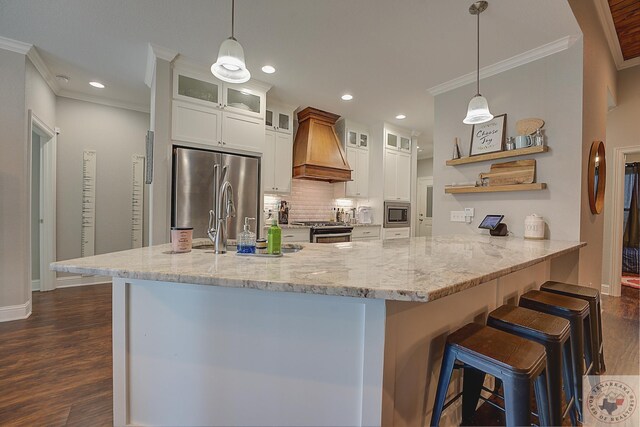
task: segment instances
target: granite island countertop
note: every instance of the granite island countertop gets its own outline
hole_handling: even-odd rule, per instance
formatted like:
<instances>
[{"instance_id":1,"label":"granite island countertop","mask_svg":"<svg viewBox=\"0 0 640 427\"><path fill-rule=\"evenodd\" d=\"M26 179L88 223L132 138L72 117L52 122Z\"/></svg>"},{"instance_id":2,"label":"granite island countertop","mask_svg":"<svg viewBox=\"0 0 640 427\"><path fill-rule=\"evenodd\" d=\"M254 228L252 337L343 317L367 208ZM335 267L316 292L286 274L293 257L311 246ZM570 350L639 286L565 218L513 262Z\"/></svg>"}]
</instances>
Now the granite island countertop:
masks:
<instances>
[{"instance_id":1,"label":"granite island countertop","mask_svg":"<svg viewBox=\"0 0 640 427\"><path fill-rule=\"evenodd\" d=\"M280 292L291 292L392 300L428 302L478 285L513 272L577 250L587 244L579 242L526 240L513 237L492 237L478 234L326 244L303 243L303 250L276 258L242 257L231 252L216 256L211 250L195 249L188 253L172 254L170 245L166 244L52 263L51 269L61 272L193 284L256 289Z\"/></svg>"}]
</instances>

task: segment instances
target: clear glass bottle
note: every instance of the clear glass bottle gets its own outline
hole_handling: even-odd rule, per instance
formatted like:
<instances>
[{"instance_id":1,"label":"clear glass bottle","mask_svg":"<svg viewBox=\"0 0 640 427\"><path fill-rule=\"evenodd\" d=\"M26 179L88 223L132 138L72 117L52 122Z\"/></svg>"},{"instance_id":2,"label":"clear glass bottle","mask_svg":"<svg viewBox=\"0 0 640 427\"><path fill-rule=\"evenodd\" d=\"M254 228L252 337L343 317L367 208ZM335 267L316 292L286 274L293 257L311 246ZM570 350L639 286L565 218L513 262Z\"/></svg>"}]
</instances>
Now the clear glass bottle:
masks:
<instances>
[{"instance_id":1,"label":"clear glass bottle","mask_svg":"<svg viewBox=\"0 0 640 427\"><path fill-rule=\"evenodd\" d=\"M542 132L541 128L538 128L533 136L533 145L536 146L543 146L545 145L544 136Z\"/></svg>"},{"instance_id":2,"label":"clear glass bottle","mask_svg":"<svg viewBox=\"0 0 640 427\"><path fill-rule=\"evenodd\" d=\"M245 217L244 226L244 230L238 235L237 244L237 252L251 254L255 253L256 249L256 234L250 231L249 221L256 219L254 218Z\"/></svg>"}]
</instances>

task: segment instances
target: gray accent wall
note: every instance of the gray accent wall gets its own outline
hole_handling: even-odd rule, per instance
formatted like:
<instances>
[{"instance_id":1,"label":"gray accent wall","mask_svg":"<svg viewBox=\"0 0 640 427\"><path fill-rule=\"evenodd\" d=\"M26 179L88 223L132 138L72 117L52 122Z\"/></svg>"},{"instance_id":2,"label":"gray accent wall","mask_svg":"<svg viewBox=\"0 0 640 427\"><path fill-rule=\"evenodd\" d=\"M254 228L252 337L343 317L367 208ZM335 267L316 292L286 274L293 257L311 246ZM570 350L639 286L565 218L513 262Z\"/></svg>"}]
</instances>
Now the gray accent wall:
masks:
<instances>
[{"instance_id":1,"label":"gray accent wall","mask_svg":"<svg viewBox=\"0 0 640 427\"><path fill-rule=\"evenodd\" d=\"M463 155L468 155L471 132L471 126L462 123L470 99L475 93L475 85L472 84L435 96L434 156L433 161L434 191L433 235L467 233L479 233L478 224L488 214L505 214L504 221L516 236L523 236L525 216L532 213L542 215L548 225L547 237L556 240L580 240L582 117L583 64L582 59L582 40L578 40L573 46L566 50L482 80L480 84L480 91L488 100L493 115L507 113L507 136L516 135L515 124L518 119L537 117L545 120L545 131L550 151L542 154L452 167L444 164L451 156L451 141L458 136ZM529 158L537 160L537 180L548 184L548 190L525 192L462 194L444 194L444 186L452 182L476 181L479 173L488 171L492 163ZM475 208L475 218L471 224L449 222L451 210L461 210L466 207Z\"/></svg>"},{"instance_id":2,"label":"gray accent wall","mask_svg":"<svg viewBox=\"0 0 640 427\"><path fill-rule=\"evenodd\" d=\"M149 125L149 114L61 97L57 97L57 125L61 132L58 136L57 177L57 258L61 260L81 257L82 162L84 149L97 151L96 206L96 229L95 244L96 254L125 250L131 248L131 188L132 172L131 155L136 154L145 155L145 135Z\"/></svg>"}]
</instances>

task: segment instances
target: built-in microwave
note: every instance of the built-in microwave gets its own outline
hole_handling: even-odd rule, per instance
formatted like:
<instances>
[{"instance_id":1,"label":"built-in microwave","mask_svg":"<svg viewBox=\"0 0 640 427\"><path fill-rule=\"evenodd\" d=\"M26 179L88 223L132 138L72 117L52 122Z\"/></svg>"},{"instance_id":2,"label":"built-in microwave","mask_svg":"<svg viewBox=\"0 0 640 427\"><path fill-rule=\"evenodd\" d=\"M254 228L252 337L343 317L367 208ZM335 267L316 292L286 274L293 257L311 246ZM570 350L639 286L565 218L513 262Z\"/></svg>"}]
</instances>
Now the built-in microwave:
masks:
<instances>
[{"instance_id":1,"label":"built-in microwave","mask_svg":"<svg viewBox=\"0 0 640 427\"><path fill-rule=\"evenodd\" d=\"M411 210L410 203L406 202L384 201L384 228L393 228L410 227L410 220Z\"/></svg>"}]
</instances>

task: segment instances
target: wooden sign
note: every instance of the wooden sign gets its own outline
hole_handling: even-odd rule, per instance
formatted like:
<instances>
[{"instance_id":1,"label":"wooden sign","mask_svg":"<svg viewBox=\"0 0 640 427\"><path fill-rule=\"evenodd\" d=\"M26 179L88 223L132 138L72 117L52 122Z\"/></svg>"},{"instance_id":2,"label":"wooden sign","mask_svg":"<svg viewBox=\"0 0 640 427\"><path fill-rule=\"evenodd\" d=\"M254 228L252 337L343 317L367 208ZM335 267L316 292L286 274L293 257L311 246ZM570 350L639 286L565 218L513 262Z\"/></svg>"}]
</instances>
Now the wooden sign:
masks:
<instances>
[{"instance_id":1,"label":"wooden sign","mask_svg":"<svg viewBox=\"0 0 640 427\"><path fill-rule=\"evenodd\" d=\"M489 122L473 125L472 131L470 151L470 156L478 155L495 152L502 151L504 144L504 137L506 126L506 120L507 114L496 116Z\"/></svg>"}]
</instances>

